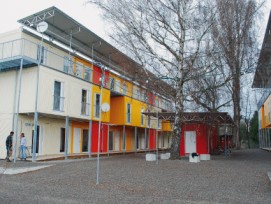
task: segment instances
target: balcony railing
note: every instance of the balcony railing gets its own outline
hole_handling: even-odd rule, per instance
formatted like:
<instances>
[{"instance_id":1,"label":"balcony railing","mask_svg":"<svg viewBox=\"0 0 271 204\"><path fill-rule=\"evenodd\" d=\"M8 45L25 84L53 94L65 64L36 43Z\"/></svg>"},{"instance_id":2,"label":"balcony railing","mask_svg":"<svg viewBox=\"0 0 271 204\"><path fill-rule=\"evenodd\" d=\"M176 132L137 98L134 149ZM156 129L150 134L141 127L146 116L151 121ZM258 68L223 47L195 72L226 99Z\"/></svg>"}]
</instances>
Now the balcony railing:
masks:
<instances>
[{"instance_id":1,"label":"balcony railing","mask_svg":"<svg viewBox=\"0 0 271 204\"><path fill-rule=\"evenodd\" d=\"M82 102L81 109L81 114L83 115L87 115L88 116L90 112L90 104L85 102Z\"/></svg>"},{"instance_id":2,"label":"balcony railing","mask_svg":"<svg viewBox=\"0 0 271 204\"><path fill-rule=\"evenodd\" d=\"M63 112L64 110L64 99L66 98L62 97L59 96L55 95L54 95L53 98L53 110L55 111L59 111Z\"/></svg>"},{"instance_id":3,"label":"balcony railing","mask_svg":"<svg viewBox=\"0 0 271 204\"><path fill-rule=\"evenodd\" d=\"M57 70L87 81L92 82L92 69L82 64L82 65L78 64L73 58L73 56L69 56L69 54L59 50L58 49L56 54L46 47L41 47L40 43L35 43L25 39L19 39L3 43L0 43L0 70L15 68L18 68L20 65L20 60L23 59L23 65L28 67L32 65L32 66L36 66L39 62L43 65Z\"/></svg>"},{"instance_id":4,"label":"balcony railing","mask_svg":"<svg viewBox=\"0 0 271 204\"><path fill-rule=\"evenodd\" d=\"M94 108L94 117L99 118L100 116L100 106L99 105L95 105Z\"/></svg>"}]
</instances>

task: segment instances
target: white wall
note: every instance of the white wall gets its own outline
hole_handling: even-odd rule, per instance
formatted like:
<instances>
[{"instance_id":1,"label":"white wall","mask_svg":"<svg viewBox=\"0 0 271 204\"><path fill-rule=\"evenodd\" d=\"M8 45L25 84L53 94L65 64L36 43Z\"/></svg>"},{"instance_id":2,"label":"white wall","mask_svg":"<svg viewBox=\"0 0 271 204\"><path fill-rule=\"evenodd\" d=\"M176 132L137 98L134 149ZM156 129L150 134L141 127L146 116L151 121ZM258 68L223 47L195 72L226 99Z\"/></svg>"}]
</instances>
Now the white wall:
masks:
<instances>
[{"instance_id":1,"label":"white wall","mask_svg":"<svg viewBox=\"0 0 271 204\"><path fill-rule=\"evenodd\" d=\"M40 82L38 110L40 112L51 114L60 115L73 117L85 119L90 119L90 116L87 116L81 115L81 107L82 89L88 90L90 92L89 97L92 96L91 92L92 88L92 84L71 76L64 73L53 70L45 67L41 67L40 72ZM63 82L64 86L64 112L56 111L53 110L54 81ZM90 114L91 116L91 107L90 109ZM91 98L89 100L91 104Z\"/></svg>"},{"instance_id":2,"label":"white wall","mask_svg":"<svg viewBox=\"0 0 271 204\"><path fill-rule=\"evenodd\" d=\"M8 31L10 32L1 33L0 36L0 43L6 42L14 40L21 38L21 30L19 29L15 29L17 30Z\"/></svg>"}]
</instances>

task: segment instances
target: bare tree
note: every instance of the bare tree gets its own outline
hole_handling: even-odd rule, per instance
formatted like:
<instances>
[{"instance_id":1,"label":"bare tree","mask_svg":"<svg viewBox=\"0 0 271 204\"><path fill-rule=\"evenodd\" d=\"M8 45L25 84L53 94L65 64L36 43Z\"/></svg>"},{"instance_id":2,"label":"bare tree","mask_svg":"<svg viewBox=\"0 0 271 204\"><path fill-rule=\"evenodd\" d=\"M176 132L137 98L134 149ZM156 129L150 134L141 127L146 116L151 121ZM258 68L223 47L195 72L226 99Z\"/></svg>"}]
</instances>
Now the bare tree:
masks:
<instances>
[{"instance_id":1,"label":"bare tree","mask_svg":"<svg viewBox=\"0 0 271 204\"><path fill-rule=\"evenodd\" d=\"M216 53L212 44L212 42L207 42L207 45L202 49L205 49L204 54L205 55L197 59L198 66L201 66L205 71L205 75L200 75L191 80L189 88L190 96L190 103L196 103L201 110L212 112L216 112L220 109L230 105L232 100L230 96L229 86L231 79L231 75L224 68L221 58L220 53Z\"/></svg>"},{"instance_id":2,"label":"bare tree","mask_svg":"<svg viewBox=\"0 0 271 204\"><path fill-rule=\"evenodd\" d=\"M185 89L186 84L192 79L205 71L201 67L197 67L197 59L200 55L201 50L200 47L203 46L204 38L210 27L210 19L212 15L207 8L206 0L201 1L177 0L120 0L116 1L104 0L92 0L87 2L93 3L102 9L104 18L110 22L111 36L123 51L124 49L126 53L131 53L133 58L146 68L160 77L166 78L169 83L175 88L173 93L167 93L167 95L171 94L171 98L175 103L175 117L172 142L171 151L171 159L180 159L181 119L180 115L184 110L184 101L187 96Z\"/></svg>"},{"instance_id":3,"label":"bare tree","mask_svg":"<svg viewBox=\"0 0 271 204\"><path fill-rule=\"evenodd\" d=\"M256 20L261 4L257 4L258 0L217 0L213 2L216 14L212 29L212 38L216 47L217 52L220 52L223 59L225 69L228 68L232 77L231 85L231 89L233 105L234 121L235 124L234 129L234 134L237 148L240 149L240 135L239 131L240 127L240 110L241 112L240 101L241 87L240 82L241 76L245 73L250 72L256 66L255 61L256 41L255 26Z\"/></svg>"}]
</instances>

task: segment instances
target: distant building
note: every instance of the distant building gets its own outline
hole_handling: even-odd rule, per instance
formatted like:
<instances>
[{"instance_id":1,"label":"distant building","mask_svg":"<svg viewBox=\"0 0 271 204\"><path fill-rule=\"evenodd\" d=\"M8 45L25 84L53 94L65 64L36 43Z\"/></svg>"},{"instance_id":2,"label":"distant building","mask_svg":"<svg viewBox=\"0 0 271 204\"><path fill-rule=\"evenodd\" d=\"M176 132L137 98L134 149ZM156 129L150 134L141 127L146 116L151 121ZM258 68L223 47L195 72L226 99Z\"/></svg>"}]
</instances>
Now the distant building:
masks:
<instances>
[{"instance_id":1,"label":"distant building","mask_svg":"<svg viewBox=\"0 0 271 204\"><path fill-rule=\"evenodd\" d=\"M271 126L271 71L270 73L271 67L271 14L270 12L269 20L267 25L263 42L259 58L257 68L255 74L253 83L252 88L259 88L262 94L260 99L257 104L258 109L259 127L259 142L260 148L271 148L271 138L270 140L271 134L270 128Z\"/></svg>"}]
</instances>

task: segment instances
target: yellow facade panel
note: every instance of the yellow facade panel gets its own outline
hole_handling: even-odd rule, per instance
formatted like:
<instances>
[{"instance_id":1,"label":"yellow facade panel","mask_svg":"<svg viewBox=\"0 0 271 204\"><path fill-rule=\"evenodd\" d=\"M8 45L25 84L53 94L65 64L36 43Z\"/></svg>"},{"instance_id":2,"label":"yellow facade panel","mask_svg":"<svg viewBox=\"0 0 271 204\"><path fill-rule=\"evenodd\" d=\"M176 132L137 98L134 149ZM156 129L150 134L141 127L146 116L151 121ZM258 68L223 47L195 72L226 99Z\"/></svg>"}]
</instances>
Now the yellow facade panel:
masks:
<instances>
[{"instance_id":1,"label":"yellow facade panel","mask_svg":"<svg viewBox=\"0 0 271 204\"><path fill-rule=\"evenodd\" d=\"M96 97L94 96L98 95L96 94L101 95L101 90L99 86L95 85L93 85L92 92L92 120L99 120L99 118L95 117L95 107L96 109L95 103ZM110 91L106 89L103 89L102 92L102 99L101 104L108 103L110 105ZM102 118L102 122L110 122L110 113L112 109L110 106L110 109L108 112L101 112Z\"/></svg>"}]
</instances>

